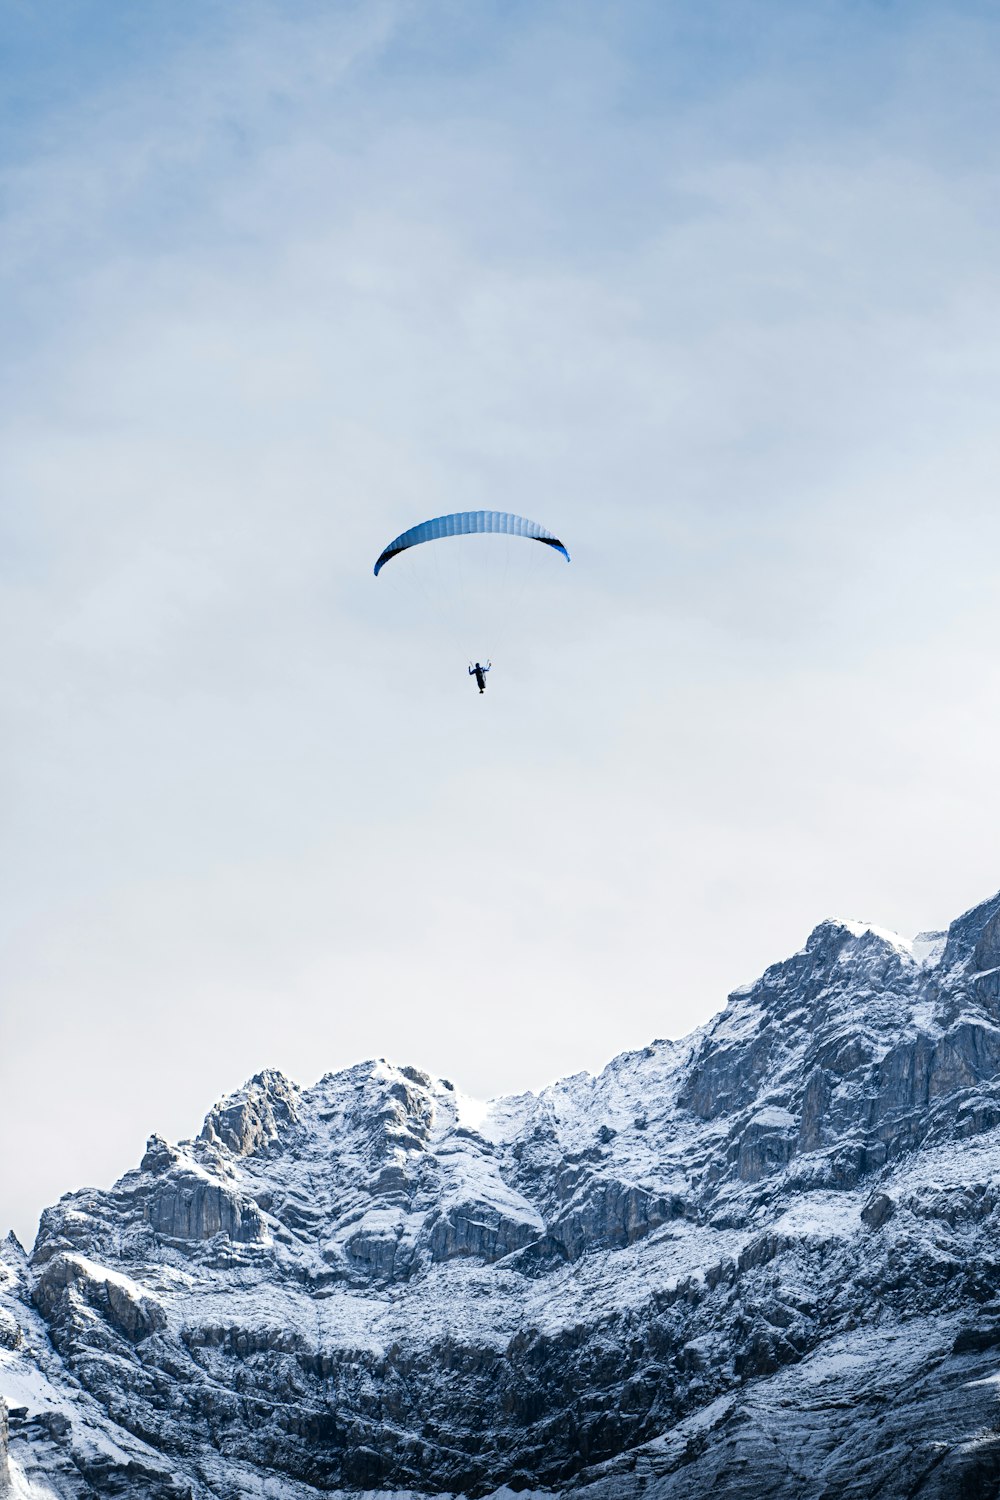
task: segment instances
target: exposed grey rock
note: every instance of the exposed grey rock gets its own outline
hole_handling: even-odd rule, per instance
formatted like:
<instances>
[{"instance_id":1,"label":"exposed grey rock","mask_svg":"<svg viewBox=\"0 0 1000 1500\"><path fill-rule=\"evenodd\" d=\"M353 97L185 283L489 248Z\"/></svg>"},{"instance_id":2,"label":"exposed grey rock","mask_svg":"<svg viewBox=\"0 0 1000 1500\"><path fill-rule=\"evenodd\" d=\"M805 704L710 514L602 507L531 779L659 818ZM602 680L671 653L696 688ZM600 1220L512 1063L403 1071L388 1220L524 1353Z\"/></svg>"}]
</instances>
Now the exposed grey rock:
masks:
<instances>
[{"instance_id":1,"label":"exposed grey rock","mask_svg":"<svg viewBox=\"0 0 1000 1500\"><path fill-rule=\"evenodd\" d=\"M911 945L862 924L822 922L799 953L770 969L692 1037L620 1056L604 1070L472 1113L451 1083L380 1061L358 1065L304 1090L269 1071L211 1109L198 1140L172 1145L152 1135L140 1166L107 1191L75 1192L44 1213L30 1261L14 1243L0 1249L0 1391L9 1397L9 1486L35 1476L59 1496L311 1497L324 1493L484 1495L514 1492L652 1497L967 1497L999 1494L1000 1230L1000 896Z\"/></svg>"},{"instance_id":2,"label":"exposed grey rock","mask_svg":"<svg viewBox=\"0 0 1000 1500\"><path fill-rule=\"evenodd\" d=\"M0 1396L0 1496L10 1493L13 1487L13 1483L9 1465L9 1430L8 1409L6 1401Z\"/></svg>"},{"instance_id":3,"label":"exposed grey rock","mask_svg":"<svg viewBox=\"0 0 1000 1500\"><path fill-rule=\"evenodd\" d=\"M145 1219L156 1234L174 1239L200 1241L208 1240L220 1234L235 1242L248 1243L261 1240L266 1233L257 1205L222 1184L207 1182L192 1174L180 1171L171 1174L161 1187L150 1194L144 1205Z\"/></svg>"},{"instance_id":4,"label":"exposed grey rock","mask_svg":"<svg viewBox=\"0 0 1000 1500\"><path fill-rule=\"evenodd\" d=\"M253 1077L239 1094L215 1106L206 1119L200 1136L207 1141L222 1144L236 1155L250 1155L277 1140L296 1123L296 1103L299 1090L277 1071L267 1070Z\"/></svg>"},{"instance_id":5,"label":"exposed grey rock","mask_svg":"<svg viewBox=\"0 0 1000 1500\"><path fill-rule=\"evenodd\" d=\"M891 1197L882 1192L874 1192L861 1212L861 1220L872 1229L878 1229L896 1212L896 1206Z\"/></svg>"}]
</instances>

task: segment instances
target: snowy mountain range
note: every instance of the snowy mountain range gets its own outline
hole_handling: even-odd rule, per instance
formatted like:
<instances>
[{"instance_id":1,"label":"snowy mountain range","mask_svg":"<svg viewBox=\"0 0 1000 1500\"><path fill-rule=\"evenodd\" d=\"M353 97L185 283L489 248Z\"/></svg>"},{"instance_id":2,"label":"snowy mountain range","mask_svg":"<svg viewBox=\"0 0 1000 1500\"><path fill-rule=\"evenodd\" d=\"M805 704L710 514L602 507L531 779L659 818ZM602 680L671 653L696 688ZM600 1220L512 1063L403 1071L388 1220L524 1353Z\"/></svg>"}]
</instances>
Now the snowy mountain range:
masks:
<instances>
[{"instance_id":1,"label":"snowy mountain range","mask_svg":"<svg viewBox=\"0 0 1000 1500\"><path fill-rule=\"evenodd\" d=\"M581 1500L785 1497L976 1497L1000 1494L1000 895L913 943L869 925L828 921L691 1036L618 1056L599 1076L574 1075L540 1092L479 1104L416 1068L368 1061L304 1089L269 1071L211 1109L198 1139L173 1145L154 1135L140 1164L110 1189L73 1192L45 1212L30 1256L9 1237L0 1264L0 1493L33 1500L119 1495L152 1500L310 1500L333 1493L487 1496L579 1493Z\"/></svg>"}]
</instances>

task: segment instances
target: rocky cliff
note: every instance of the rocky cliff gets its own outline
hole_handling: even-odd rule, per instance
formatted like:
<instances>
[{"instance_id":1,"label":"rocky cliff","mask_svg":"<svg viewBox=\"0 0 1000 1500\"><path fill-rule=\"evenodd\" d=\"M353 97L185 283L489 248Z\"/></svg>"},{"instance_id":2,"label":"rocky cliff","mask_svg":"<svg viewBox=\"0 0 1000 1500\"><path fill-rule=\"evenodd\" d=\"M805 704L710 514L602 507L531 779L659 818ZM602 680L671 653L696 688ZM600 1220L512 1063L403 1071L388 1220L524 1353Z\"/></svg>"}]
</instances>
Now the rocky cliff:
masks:
<instances>
[{"instance_id":1,"label":"rocky cliff","mask_svg":"<svg viewBox=\"0 0 1000 1500\"><path fill-rule=\"evenodd\" d=\"M581 1500L760 1497L980 1497L1000 1492L1000 896L914 943L863 924L822 923L800 951L736 994L713 1021L682 1042L661 1041L540 1092L477 1106L444 1080L378 1060L327 1076L306 1090L269 1071L211 1110L198 1139L174 1146L154 1135L139 1166L108 1191L73 1192L44 1214L31 1256L10 1239L0 1259L0 1492L27 1497L134 1496L147 1500L313 1496L343 1491L388 1494L580 1493Z\"/></svg>"}]
</instances>

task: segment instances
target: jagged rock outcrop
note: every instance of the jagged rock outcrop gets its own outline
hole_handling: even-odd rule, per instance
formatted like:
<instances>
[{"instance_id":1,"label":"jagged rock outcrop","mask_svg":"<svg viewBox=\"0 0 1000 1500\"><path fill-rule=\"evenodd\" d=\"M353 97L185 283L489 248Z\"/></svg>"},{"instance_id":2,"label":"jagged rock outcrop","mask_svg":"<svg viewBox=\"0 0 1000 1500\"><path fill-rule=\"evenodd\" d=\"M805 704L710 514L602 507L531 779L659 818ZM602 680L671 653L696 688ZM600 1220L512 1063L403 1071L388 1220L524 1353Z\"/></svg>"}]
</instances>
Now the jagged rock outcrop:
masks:
<instances>
[{"instance_id":1,"label":"jagged rock outcrop","mask_svg":"<svg viewBox=\"0 0 1000 1500\"><path fill-rule=\"evenodd\" d=\"M275 1070L266 1070L252 1079L239 1094L216 1105L206 1118L200 1138L224 1146L235 1155L248 1156L265 1148L297 1123L296 1105L300 1090ZM150 1147L154 1141L165 1146L157 1137L152 1137Z\"/></svg>"},{"instance_id":2,"label":"jagged rock outcrop","mask_svg":"<svg viewBox=\"0 0 1000 1500\"><path fill-rule=\"evenodd\" d=\"M671 1500L691 1497L985 1496L1000 1493L1000 896L912 943L863 924L827 922L689 1039L660 1042L535 1094L478 1106L416 1068L366 1062L303 1090L270 1071L211 1109L199 1139L174 1146L153 1135L139 1167L108 1190L75 1192L44 1213L31 1258L10 1242L0 1256L0 1382L10 1435L0 1440L0 1493L29 1494L33 1480L60 1496L310 1497L342 1491L485 1496L501 1490Z\"/></svg>"}]
</instances>

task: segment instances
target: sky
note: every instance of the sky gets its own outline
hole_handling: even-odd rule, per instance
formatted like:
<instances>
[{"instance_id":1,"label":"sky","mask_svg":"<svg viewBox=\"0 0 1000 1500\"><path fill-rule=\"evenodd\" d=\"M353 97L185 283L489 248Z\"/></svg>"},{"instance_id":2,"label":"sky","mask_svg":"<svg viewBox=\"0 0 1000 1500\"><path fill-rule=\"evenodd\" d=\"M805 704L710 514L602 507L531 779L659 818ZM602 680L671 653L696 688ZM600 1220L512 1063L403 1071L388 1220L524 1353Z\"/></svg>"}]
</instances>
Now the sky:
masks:
<instances>
[{"instance_id":1,"label":"sky","mask_svg":"<svg viewBox=\"0 0 1000 1500\"><path fill-rule=\"evenodd\" d=\"M1000 18L989 4L687 0L319 3L11 0L0 19L0 1121L0 1223L30 1243L42 1206L83 1185L107 1185L139 1160L147 1134L193 1136L212 1102L267 1066L304 1083L368 1056L416 1064L481 1097L537 1087L659 1037L684 1035L827 916L867 919L908 934L942 925L1000 887L1000 599L995 582L1000 543ZM532 515L566 541L573 563L522 542L527 588L480 647L436 613L467 553L456 550L422 595L399 559L374 580L373 559L390 538L422 518L472 507ZM483 698L465 668L482 649L494 663Z\"/></svg>"}]
</instances>

